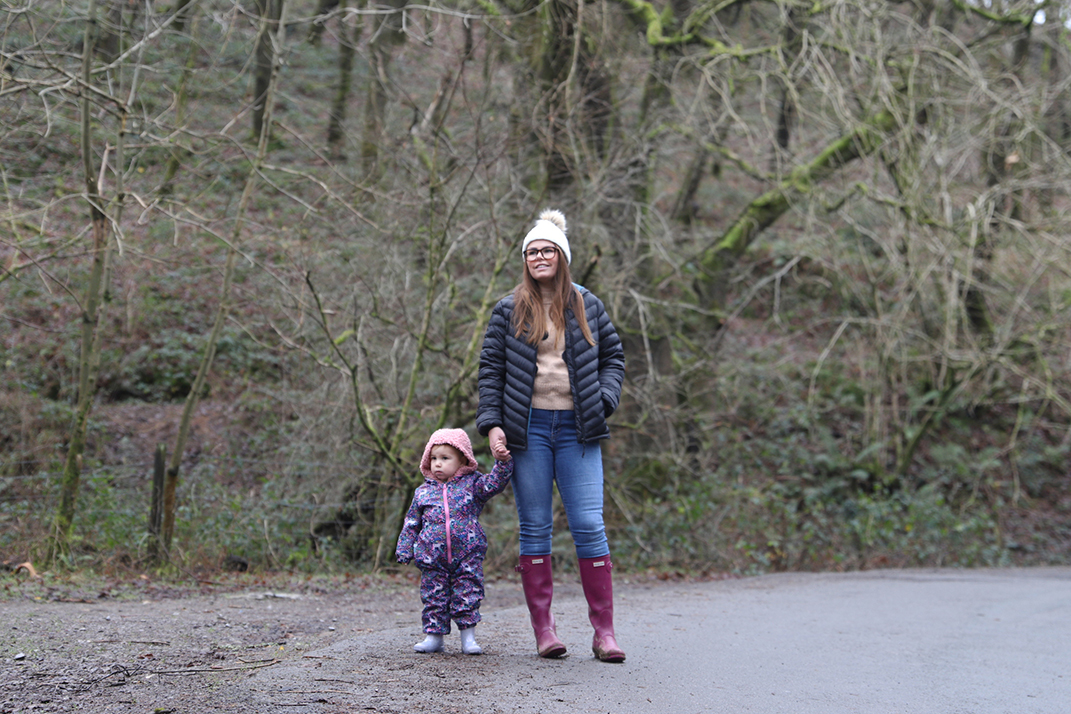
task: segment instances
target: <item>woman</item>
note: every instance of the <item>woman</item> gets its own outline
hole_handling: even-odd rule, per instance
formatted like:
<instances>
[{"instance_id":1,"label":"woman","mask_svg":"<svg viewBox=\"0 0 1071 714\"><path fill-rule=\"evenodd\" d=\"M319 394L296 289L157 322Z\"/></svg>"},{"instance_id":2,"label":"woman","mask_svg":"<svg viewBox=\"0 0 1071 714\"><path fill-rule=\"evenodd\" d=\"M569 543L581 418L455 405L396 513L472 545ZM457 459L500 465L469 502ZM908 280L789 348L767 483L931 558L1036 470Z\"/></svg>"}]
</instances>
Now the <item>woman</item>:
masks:
<instances>
[{"instance_id":1,"label":"woman","mask_svg":"<svg viewBox=\"0 0 1071 714\"><path fill-rule=\"evenodd\" d=\"M589 618L594 628L593 651L601 661L622 662L626 657L614 639L611 564L603 520L603 477L600 440L610 436L606 420L618 406L624 372L623 346L599 298L570 281L571 256L564 215L557 211L544 211L523 241L524 275L515 291L495 305L481 351L477 429L488 437L495 459L512 453L515 465L513 485L520 524L520 572L540 657L561 657L567 650L557 636L550 609L553 589L551 563L553 483L557 483L578 556L583 589L589 605Z\"/></svg>"}]
</instances>

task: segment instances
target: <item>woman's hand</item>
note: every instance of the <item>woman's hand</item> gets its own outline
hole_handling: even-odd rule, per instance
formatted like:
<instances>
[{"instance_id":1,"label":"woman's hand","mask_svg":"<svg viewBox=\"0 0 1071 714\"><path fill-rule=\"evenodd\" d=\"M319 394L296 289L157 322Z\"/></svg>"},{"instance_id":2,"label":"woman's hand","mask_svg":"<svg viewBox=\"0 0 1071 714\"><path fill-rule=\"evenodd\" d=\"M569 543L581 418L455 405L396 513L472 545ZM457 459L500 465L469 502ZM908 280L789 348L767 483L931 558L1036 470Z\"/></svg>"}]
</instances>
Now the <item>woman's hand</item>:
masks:
<instances>
[{"instance_id":1,"label":"woman's hand","mask_svg":"<svg viewBox=\"0 0 1071 714\"><path fill-rule=\"evenodd\" d=\"M492 427L488 433L491 451L496 460L503 461L507 460L511 456L506 444L506 438L503 429L499 427Z\"/></svg>"}]
</instances>

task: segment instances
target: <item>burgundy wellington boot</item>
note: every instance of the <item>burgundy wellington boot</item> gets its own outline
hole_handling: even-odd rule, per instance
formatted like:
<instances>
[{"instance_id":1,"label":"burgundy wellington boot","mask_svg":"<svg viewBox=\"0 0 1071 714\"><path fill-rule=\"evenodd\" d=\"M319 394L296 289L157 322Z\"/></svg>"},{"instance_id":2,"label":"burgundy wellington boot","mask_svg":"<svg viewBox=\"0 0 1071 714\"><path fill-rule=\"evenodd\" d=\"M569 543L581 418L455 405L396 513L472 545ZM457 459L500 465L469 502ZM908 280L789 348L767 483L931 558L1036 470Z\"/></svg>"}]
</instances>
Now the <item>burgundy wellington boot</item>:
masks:
<instances>
[{"instance_id":1,"label":"burgundy wellington boot","mask_svg":"<svg viewBox=\"0 0 1071 714\"><path fill-rule=\"evenodd\" d=\"M541 556L529 556L521 555L515 570L520 573L525 597L536 639L539 656L546 658L558 658L566 654L566 647L556 635L554 619L550 611L553 589L551 558L549 554Z\"/></svg>"},{"instance_id":2,"label":"burgundy wellington boot","mask_svg":"<svg viewBox=\"0 0 1071 714\"><path fill-rule=\"evenodd\" d=\"M613 594L611 573L612 565L609 555L601 558L578 558L583 590L589 606L589 618L595 631L593 639L592 650L596 657L602 661L616 663L625 661L625 654L617 644L614 633L613 616Z\"/></svg>"}]
</instances>

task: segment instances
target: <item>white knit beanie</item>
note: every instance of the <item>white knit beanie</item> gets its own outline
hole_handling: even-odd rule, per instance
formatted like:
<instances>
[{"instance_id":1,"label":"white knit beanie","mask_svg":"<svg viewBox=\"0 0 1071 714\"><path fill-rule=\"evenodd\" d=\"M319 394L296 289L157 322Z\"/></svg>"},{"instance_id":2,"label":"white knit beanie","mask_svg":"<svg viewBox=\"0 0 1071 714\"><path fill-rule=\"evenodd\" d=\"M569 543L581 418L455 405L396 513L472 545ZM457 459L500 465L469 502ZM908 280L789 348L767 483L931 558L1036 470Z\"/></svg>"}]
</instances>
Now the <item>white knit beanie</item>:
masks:
<instances>
[{"instance_id":1,"label":"white knit beanie","mask_svg":"<svg viewBox=\"0 0 1071 714\"><path fill-rule=\"evenodd\" d=\"M543 210L534 226L525 237L522 244L522 256L527 249L530 243L536 240L546 240L556 245L562 252L568 264L571 264L571 255L569 242L566 236L566 219L560 211L551 209Z\"/></svg>"}]
</instances>

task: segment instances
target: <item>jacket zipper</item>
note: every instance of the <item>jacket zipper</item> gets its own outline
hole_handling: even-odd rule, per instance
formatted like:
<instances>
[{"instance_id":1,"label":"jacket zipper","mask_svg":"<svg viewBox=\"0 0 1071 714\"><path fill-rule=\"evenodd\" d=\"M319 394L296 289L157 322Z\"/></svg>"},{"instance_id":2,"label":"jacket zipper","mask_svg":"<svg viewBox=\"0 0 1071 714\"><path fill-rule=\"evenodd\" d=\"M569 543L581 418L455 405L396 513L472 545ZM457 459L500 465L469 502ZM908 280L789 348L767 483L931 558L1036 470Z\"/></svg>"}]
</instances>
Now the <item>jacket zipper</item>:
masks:
<instances>
[{"instance_id":1,"label":"jacket zipper","mask_svg":"<svg viewBox=\"0 0 1071 714\"><path fill-rule=\"evenodd\" d=\"M447 563L452 565L451 528L451 522L450 511L447 494L447 484L443 483L442 494L445 517L445 530L447 550Z\"/></svg>"},{"instance_id":2,"label":"jacket zipper","mask_svg":"<svg viewBox=\"0 0 1071 714\"><path fill-rule=\"evenodd\" d=\"M571 307L567 308L565 316L565 349L562 356L568 372L570 383L570 389L574 407L574 422L579 444L585 444L585 436L584 429L581 423L581 411L577 402L577 395L575 369L573 364L572 335L570 323L570 316L579 330L579 321Z\"/></svg>"}]
</instances>

